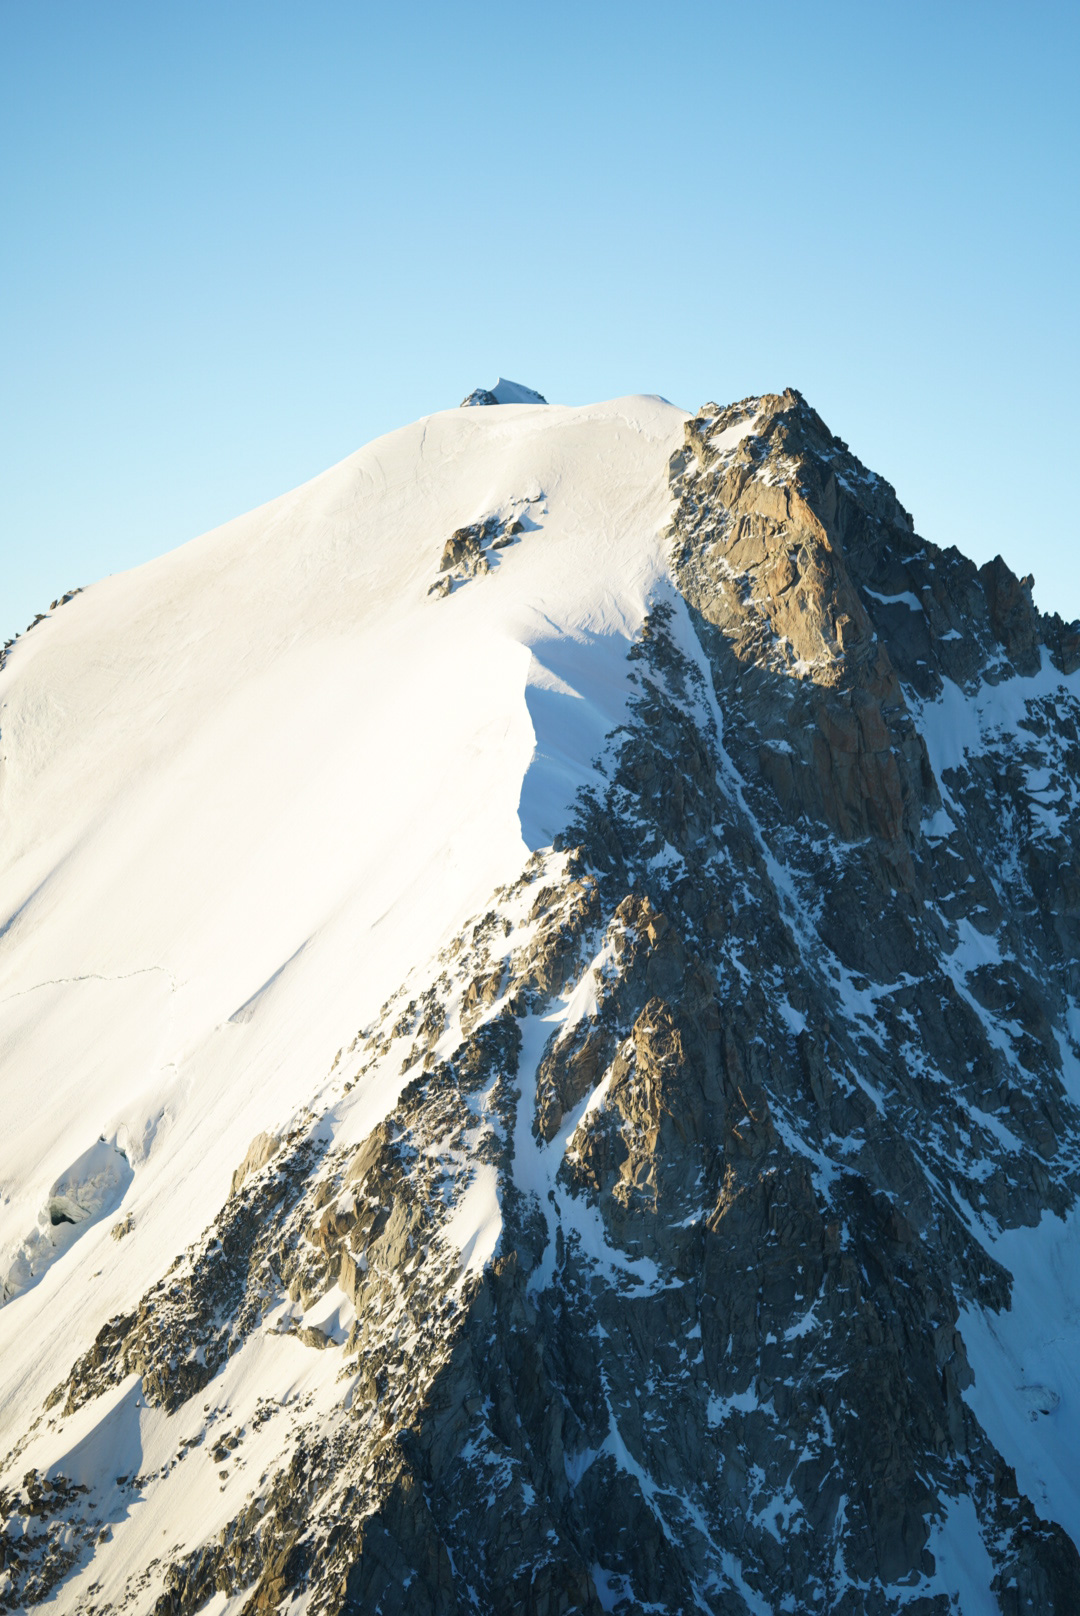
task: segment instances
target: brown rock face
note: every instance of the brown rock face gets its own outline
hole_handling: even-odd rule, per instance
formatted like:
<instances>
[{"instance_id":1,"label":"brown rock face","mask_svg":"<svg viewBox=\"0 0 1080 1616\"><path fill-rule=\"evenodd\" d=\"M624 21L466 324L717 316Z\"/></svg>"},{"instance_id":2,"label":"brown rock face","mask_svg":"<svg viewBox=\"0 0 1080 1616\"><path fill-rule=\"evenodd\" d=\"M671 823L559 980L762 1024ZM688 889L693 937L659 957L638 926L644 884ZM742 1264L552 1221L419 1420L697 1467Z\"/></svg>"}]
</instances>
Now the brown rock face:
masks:
<instances>
[{"instance_id":1,"label":"brown rock face","mask_svg":"<svg viewBox=\"0 0 1080 1616\"><path fill-rule=\"evenodd\" d=\"M276 1137L263 1132L255 1136L250 1145L243 1161L233 1174L230 1193L235 1193L250 1174L257 1171L273 1158L280 1146L280 1142Z\"/></svg>"},{"instance_id":2,"label":"brown rock face","mask_svg":"<svg viewBox=\"0 0 1080 1616\"><path fill-rule=\"evenodd\" d=\"M1042 640L1039 617L1031 598L1033 578L1017 579L998 555L981 568L978 575L985 594L991 628L1018 672L1030 676L1038 671L1040 660L1038 648Z\"/></svg>"},{"instance_id":3,"label":"brown rock face","mask_svg":"<svg viewBox=\"0 0 1080 1616\"><path fill-rule=\"evenodd\" d=\"M672 481L677 500L671 533L680 588L706 628L706 643L723 676L723 708L748 760L750 736L756 737L756 770L769 782L787 813L804 814L848 841L874 838L885 878L910 888L913 878L911 855L924 809L937 806L934 781L886 645L880 640L846 563L843 534L853 526L849 507L859 506L860 522L875 521L885 543L897 532L909 544L911 523L886 486L872 478L872 515L858 498L869 479L796 392L719 409L709 404L686 426L687 447L672 463Z\"/></svg>"}]
</instances>

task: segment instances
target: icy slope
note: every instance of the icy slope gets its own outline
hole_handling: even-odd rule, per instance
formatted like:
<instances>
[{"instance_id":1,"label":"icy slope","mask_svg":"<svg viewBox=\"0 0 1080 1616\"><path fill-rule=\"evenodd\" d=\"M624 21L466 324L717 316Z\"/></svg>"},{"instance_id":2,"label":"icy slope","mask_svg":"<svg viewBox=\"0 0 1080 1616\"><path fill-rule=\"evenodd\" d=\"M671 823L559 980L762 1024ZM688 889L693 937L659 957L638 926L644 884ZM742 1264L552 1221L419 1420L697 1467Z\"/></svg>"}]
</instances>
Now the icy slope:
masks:
<instances>
[{"instance_id":1,"label":"icy slope","mask_svg":"<svg viewBox=\"0 0 1080 1616\"><path fill-rule=\"evenodd\" d=\"M668 500L664 470L685 416L655 399L636 398L579 410L522 406L438 414L368 446L307 486L145 567L89 588L20 641L0 675L0 1048L2 1056L0 1275L18 1303L0 1308L1 1426L54 1383L107 1317L131 1302L211 1219L253 1134L288 1120L357 1025L526 858L522 832L544 839L544 821L561 823L576 780L621 709L626 649L663 561L658 537ZM447 601L428 596L451 531L491 515L525 520L486 576L456 586ZM50 1222L50 1198L93 1152L73 1222ZM133 1230L118 1246L108 1232L125 1217Z\"/></svg>"}]
</instances>

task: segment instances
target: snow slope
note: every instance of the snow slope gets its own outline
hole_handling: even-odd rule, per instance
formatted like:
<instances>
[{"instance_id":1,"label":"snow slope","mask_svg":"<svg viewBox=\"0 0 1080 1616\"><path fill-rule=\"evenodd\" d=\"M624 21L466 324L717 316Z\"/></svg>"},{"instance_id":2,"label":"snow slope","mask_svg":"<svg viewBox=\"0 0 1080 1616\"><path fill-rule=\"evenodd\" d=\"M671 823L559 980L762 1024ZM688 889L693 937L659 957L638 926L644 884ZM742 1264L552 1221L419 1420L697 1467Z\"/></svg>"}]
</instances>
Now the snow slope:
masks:
<instances>
[{"instance_id":1,"label":"snow slope","mask_svg":"<svg viewBox=\"0 0 1080 1616\"><path fill-rule=\"evenodd\" d=\"M10 1298L0 1309L0 1443L20 1411L39 1402L109 1316L135 1301L218 1210L251 1137L294 1116L323 1084L334 1055L418 961L426 960L553 829L625 699L626 650L664 563L659 533L667 512L666 459L681 440L685 413L655 398L634 397L581 409L521 405L440 413L375 442L302 488L144 567L90 587L20 640L0 674L0 1095L0 1267ZM427 594L453 529L527 503L532 521L487 575L459 584L445 600ZM130 1216L130 1234L114 1242L109 1229Z\"/></svg>"}]
</instances>

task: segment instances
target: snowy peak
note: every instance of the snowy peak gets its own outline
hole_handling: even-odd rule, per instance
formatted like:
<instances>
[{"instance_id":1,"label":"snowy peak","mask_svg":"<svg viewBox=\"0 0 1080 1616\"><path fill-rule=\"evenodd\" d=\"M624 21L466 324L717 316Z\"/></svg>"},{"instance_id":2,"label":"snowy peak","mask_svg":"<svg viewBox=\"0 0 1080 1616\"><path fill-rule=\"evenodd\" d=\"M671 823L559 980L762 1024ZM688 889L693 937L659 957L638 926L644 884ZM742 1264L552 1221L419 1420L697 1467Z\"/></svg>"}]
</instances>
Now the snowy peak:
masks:
<instances>
[{"instance_id":1,"label":"snowy peak","mask_svg":"<svg viewBox=\"0 0 1080 1616\"><path fill-rule=\"evenodd\" d=\"M1080 1285L1080 636L1034 608L1025 582L922 540L894 493L790 390L686 414L656 400L438 415L370 446L304 490L136 574L92 588L17 644L4 668L0 999L5 1055L0 1222L9 1300L0 1309L0 1608L165 1616L248 1612L662 1612L1071 1616L1080 1606Z\"/></svg>"},{"instance_id":2,"label":"snowy peak","mask_svg":"<svg viewBox=\"0 0 1080 1616\"><path fill-rule=\"evenodd\" d=\"M462 407L516 404L546 404L547 400L539 393L527 387L500 377L492 389L475 389L462 402Z\"/></svg>"}]
</instances>

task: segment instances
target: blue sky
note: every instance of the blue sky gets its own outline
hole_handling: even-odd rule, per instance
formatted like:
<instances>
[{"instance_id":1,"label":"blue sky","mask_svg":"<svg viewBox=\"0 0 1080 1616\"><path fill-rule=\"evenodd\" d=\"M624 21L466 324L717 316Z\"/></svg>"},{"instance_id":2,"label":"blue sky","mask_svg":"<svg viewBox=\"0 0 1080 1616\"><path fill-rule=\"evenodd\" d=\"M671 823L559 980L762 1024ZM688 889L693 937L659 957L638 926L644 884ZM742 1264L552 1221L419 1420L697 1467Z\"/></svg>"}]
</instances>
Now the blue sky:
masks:
<instances>
[{"instance_id":1,"label":"blue sky","mask_svg":"<svg viewBox=\"0 0 1080 1616\"><path fill-rule=\"evenodd\" d=\"M865 461L892 481L927 538L1035 572L1038 604L1080 616L1076 483L1080 8L1064 4L705 4L416 4L410 8L269 0L158 5L4 0L0 15L0 638L20 629L61 590L138 563L297 484L373 437L508 374L562 403L654 391L687 406L797 385Z\"/></svg>"}]
</instances>

